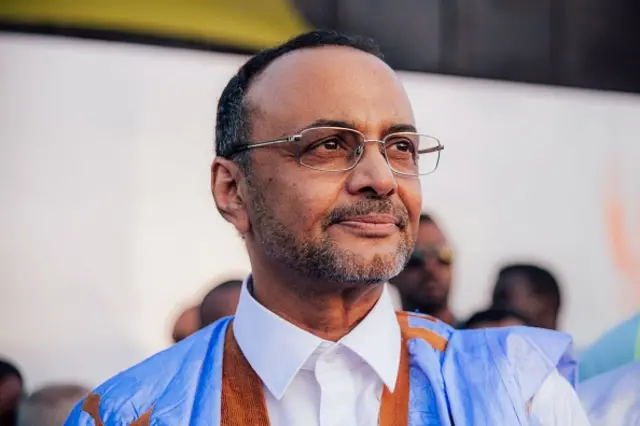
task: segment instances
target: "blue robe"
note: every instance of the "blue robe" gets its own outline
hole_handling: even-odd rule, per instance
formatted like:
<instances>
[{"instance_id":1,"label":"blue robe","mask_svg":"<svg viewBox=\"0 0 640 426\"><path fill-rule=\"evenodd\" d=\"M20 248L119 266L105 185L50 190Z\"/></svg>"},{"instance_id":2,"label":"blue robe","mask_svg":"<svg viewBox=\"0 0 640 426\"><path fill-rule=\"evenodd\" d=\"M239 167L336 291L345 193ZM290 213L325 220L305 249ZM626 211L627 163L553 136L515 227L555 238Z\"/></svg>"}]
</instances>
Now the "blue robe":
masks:
<instances>
[{"instance_id":1,"label":"blue robe","mask_svg":"<svg viewBox=\"0 0 640 426\"><path fill-rule=\"evenodd\" d=\"M631 426L640 424L640 360L623 366L580 383L578 387L578 394L582 403L586 410L592 426Z\"/></svg>"},{"instance_id":2,"label":"blue robe","mask_svg":"<svg viewBox=\"0 0 640 426\"><path fill-rule=\"evenodd\" d=\"M579 355L579 375L578 380L581 382L610 371L627 364L640 359L640 311L636 314L608 331L583 352Z\"/></svg>"},{"instance_id":3,"label":"blue robe","mask_svg":"<svg viewBox=\"0 0 640 426\"><path fill-rule=\"evenodd\" d=\"M439 335L448 342L444 351L440 351L419 337L413 337L407 342L410 370L409 407L409 426L449 426L453 424L462 426L531 425L527 410L528 403L544 381L555 368L574 385L575 381L575 362L572 355L570 336L562 333L527 327L515 327L498 329L456 330L443 323L426 316L408 315L409 326L415 329L426 329ZM100 396L99 415L105 426L128 426L142 416L150 417L150 426L220 426L223 353L225 333L231 318L225 318L200 331L194 335L112 378L97 388L94 393ZM84 409L82 400L70 414L65 426L96 426L93 419Z\"/></svg>"}]
</instances>

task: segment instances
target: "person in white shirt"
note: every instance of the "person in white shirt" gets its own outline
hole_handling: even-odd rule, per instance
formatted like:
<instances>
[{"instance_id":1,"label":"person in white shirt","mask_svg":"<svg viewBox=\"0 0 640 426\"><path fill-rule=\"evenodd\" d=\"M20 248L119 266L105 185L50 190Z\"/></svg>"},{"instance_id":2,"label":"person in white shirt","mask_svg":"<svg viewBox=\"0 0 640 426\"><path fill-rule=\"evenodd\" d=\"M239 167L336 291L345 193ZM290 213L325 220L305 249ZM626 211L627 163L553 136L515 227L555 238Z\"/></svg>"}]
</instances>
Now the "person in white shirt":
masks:
<instances>
[{"instance_id":1,"label":"person in white shirt","mask_svg":"<svg viewBox=\"0 0 640 426\"><path fill-rule=\"evenodd\" d=\"M443 146L437 138L417 131L412 108L398 75L384 63L374 42L326 31L313 31L251 57L226 86L217 106L216 155L212 167L212 192L219 213L244 237L253 272L244 282L235 316L222 319L169 349L108 380L80 403L68 419L66 425L181 425L364 426L489 425L588 425L569 380L574 377L569 335L530 328L457 331L430 316L395 312L384 284L402 270L414 248L422 202L421 177L435 171Z\"/></svg>"}]
</instances>

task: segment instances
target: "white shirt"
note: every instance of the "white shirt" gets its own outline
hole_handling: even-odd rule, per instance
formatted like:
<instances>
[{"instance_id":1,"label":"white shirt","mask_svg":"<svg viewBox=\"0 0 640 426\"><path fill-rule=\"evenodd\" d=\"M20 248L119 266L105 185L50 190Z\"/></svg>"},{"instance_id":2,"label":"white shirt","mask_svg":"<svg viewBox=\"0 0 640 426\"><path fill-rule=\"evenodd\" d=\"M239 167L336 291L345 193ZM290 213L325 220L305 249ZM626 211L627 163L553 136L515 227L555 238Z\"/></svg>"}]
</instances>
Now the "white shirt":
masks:
<instances>
[{"instance_id":1,"label":"white shirt","mask_svg":"<svg viewBox=\"0 0 640 426\"><path fill-rule=\"evenodd\" d=\"M259 304L248 291L245 279L234 321L234 333L239 346L250 365L263 382L268 415L272 426L376 426L378 422L381 396L384 384L393 392L399 370L401 339L400 330L391 299L386 288L370 313L347 335L338 342L326 341L293 325ZM538 417L542 426L589 426L588 422L577 397L569 383L556 372L548 377L532 402L531 415Z\"/></svg>"}]
</instances>

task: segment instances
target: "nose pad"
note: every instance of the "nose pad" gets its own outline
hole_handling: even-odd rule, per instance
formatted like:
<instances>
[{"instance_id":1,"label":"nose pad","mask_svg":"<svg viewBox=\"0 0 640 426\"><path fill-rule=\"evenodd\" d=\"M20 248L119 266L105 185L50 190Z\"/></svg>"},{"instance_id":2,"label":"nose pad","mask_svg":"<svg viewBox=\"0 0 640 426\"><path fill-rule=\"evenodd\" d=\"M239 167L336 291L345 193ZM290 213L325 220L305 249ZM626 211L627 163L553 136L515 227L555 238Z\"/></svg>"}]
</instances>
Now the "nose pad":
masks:
<instances>
[{"instance_id":1,"label":"nose pad","mask_svg":"<svg viewBox=\"0 0 640 426\"><path fill-rule=\"evenodd\" d=\"M366 145L370 143L374 143L378 144L378 151L382 156L386 164L390 167L386 152L386 149L384 144L382 141L373 139L374 140L365 140L362 144L358 146L354 152L354 154L357 158L357 162L360 162L363 158L366 152Z\"/></svg>"}]
</instances>

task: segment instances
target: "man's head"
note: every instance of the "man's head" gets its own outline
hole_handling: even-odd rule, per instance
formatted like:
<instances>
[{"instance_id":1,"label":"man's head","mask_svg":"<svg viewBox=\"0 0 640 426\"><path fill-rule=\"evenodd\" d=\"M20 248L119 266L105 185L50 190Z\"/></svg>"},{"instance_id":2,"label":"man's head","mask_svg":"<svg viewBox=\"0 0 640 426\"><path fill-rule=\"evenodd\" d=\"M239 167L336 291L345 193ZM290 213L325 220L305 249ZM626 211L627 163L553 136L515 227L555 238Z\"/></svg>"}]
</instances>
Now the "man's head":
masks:
<instances>
[{"instance_id":1,"label":"man's head","mask_svg":"<svg viewBox=\"0 0 640 426\"><path fill-rule=\"evenodd\" d=\"M557 329L558 317L561 305L561 296L558 283L552 274L548 270L532 264L513 264L505 267L500 270L493 293L493 303L507 307L523 313L531 319L532 325L539 327L551 329Z\"/></svg>"},{"instance_id":2,"label":"man's head","mask_svg":"<svg viewBox=\"0 0 640 426\"><path fill-rule=\"evenodd\" d=\"M197 331L200 327L199 318L199 306L190 306L181 312L174 324L172 334L172 338L175 343L177 343L181 341Z\"/></svg>"},{"instance_id":3,"label":"man's head","mask_svg":"<svg viewBox=\"0 0 640 426\"><path fill-rule=\"evenodd\" d=\"M58 426L63 424L75 405L91 391L87 388L73 384L58 384L44 387L35 392L26 399L21 406L18 418L18 426Z\"/></svg>"},{"instance_id":4,"label":"man's head","mask_svg":"<svg viewBox=\"0 0 640 426\"><path fill-rule=\"evenodd\" d=\"M529 325L529 321L526 316L516 311L507 308L493 307L489 309L475 313L466 322L464 328L469 329L490 328L494 327L521 326Z\"/></svg>"},{"instance_id":5,"label":"man's head","mask_svg":"<svg viewBox=\"0 0 640 426\"><path fill-rule=\"evenodd\" d=\"M0 360L0 424L13 424L19 403L23 393L23 382L21 374L14 365L7 361Z\"/></svg>"},{"instance_id":6,"label":"man's head","mask_svg":"<svg viewBox=\"0 0 640 426\"><path fill-rule=\"evenodd\" d=\"M242 286L242 281L238 280L230 280L222 283L216 286L205 295L199 307L200 327L203 328L224 317L232 315L235 313L238 303Z\"/></svg>"},{"instance_id":7,"label":"man's head","mask_svg":"<svg viewBox=\"0 0 640 426\"><path fill-rule=\"evenodd\" d=\"M401 274L392 281L401 292L405 309L420 309L429 314L435 314L447 308L452 278L452 271L453 253L447 243L445 236L432 217L423 213L420 217L418 237L416 247L406 267Z\"/></svg>"},{"instance_id":8,"label":"man's head","mask_svg":"<svg viewBox=\"0 0 640 426\"><path fill-rule=\"evenodd\" d=\"M216 158L212 167L212 191L219 211L245 238L254 271L263 266L304 277L300 284L323 283L324 287L311 290L332 292L343 286L387 281L402 269L413 248L421 203L420 180L412 175L393 172L390 167L391 160L402 170L402 159L410 158L415 146L406 142L384 145L374 142L358 145L358 133L327 129L327 127L352 128L369 140L379 140L401 131L413 131L415 124L409 100L395 72L385 64L374 42L325 31L317 31L299 36L278 47L263 52L250 59L229 82L219 101L216 129ZM439 146L420 158L439 158Z\"/></svg>"}]
</instances>

